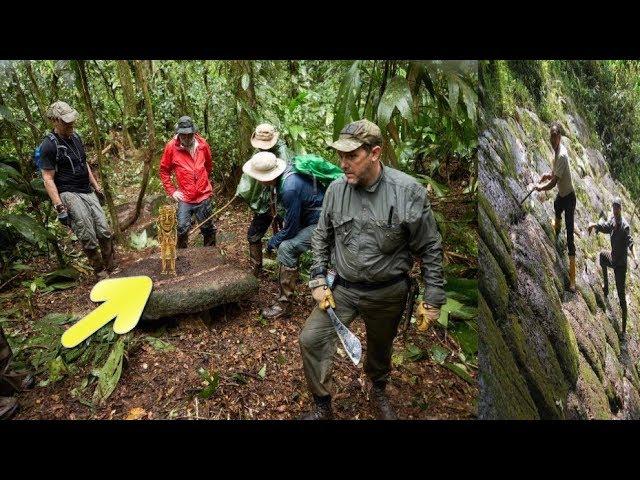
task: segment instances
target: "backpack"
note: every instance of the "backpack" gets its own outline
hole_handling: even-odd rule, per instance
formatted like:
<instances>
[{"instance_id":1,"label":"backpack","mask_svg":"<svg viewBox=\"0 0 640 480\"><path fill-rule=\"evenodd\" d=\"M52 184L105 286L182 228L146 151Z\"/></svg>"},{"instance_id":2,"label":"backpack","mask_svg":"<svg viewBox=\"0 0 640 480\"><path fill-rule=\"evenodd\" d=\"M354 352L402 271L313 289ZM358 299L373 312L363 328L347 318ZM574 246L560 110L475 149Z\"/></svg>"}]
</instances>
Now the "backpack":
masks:
<instances>
[{"instance_id":1,"label":"backpack","mask_svg":"<svg viewBox=\"0 0 640 480\"><path fill-rule=\"evenodd\" d=\"M343 176L343 172L341 168L320 156L311 154L301 155L293 157L290 168L285 173L282 178L282 182L292 174L297 173L312 178L314 183L314 188L317 189L317 183L321 184L323 190L326 190L330 183Z\"/></svg>"},{"instance_id":2,"label":"backpack","mask_svg":"<svg viewBox=\"0 0 640 480\"><path fill-rule=\"evenodd\" d=\"M38 171L42 171L42 165L41 152L44 139L41 143L34 151L33 160L35 167ZM66 148L60 146L55 135L51 131L44 137L49 139L56 147L55 169L57 172L57 163L61 148ZM76 132L73 132L73 137L79 140L81 139Z\"/></svg>"}]
</instances>

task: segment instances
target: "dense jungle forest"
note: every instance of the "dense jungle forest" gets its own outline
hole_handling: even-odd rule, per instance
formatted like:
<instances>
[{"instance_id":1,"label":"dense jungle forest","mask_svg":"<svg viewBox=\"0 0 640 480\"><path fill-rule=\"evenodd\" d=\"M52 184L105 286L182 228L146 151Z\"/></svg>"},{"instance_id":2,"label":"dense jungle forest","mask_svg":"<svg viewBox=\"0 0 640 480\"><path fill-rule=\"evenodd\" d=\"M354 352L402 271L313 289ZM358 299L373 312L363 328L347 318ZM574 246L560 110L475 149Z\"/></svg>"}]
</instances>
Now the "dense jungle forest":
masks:
<instances>
[{"instance_id":1,"label":"dense jungle forest","mask_svg":"<svg viewBox=\"0 0 640 480\"><path fill-rule=\"evenodd\" d=\"M272 260L270 281L262 283L259 295L202 316L195 315L140 325L127 335L117 336L108 324L77 348L63 349L58 339L67 326L96 307L88 298L95 280L72 232L59 222L34 161L34 151L52 127L45 114L49 105L61 99L81 113L75 127L86 147L88 160L105 195L104 209L115 236L120 262L132 262L158 249L155 226L159 205L171 202L160 183L158 168L164 145L173 137L178 117L189 115L211 147L213 196L220 251L238 266L250 270L245 234L252 215L247 205L233 198L244 164L255 152L249 141L256 124L267 122L276 126L291 152L318 155L338 164L338 156L327 146L347 123L364 117L378 124L384 136L383 163L413 176L426 187L443 240L448 301L436 326L423 335L412 328L394 342L393 397L402 418L472 418L476 415L477 333L477 133L478 71L474 61L333 61L299 60L287 61L54 60L48 61L0 61L0 324L8 335L17 362L36 371L38 386L21 396L20 418L234 418L294 418L308 402L296 337L313 305L306 286L300 283L292 320L268 322L258 312L277 292L277 268ZM344 359L344 351L335 366L339 418L373 418L363 396L354 393L364 389L364 372ZM601 75L613 86L624 81L615 61L606 71L564 66L571 77L587 112L636 115L630 99L611 96L609 104L590 97L581 75ZM601 137L616 163L611 167L622 176L638 167L631 160L637 144L625 145L619 137L634 125L622 119L602 129ZM535 85L523 83L515 66L506 80L500 70L490 73L496 81L513 81L513 87L527 102L540 102ZM302 258L303 279L308 273L310 254ZM548 89L543 70L533 81ZM494 102L507 113L511 107L507 100ZM353 331L363 339L363 326L357 325ZM640 194L639 183L628 186Z\"/></svg>"}]
</instances>

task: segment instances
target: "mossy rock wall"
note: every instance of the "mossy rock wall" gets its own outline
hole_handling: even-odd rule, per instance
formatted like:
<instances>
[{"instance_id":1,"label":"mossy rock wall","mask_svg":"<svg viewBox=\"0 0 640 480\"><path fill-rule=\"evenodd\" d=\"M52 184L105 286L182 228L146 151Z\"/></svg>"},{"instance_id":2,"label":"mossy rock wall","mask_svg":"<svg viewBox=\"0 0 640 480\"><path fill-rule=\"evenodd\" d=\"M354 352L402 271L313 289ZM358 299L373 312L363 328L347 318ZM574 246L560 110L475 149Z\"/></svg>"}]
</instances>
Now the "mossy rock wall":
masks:
<instances>
[{"instance_id":1,"label":"mossy rock wall","mask_svg":"<svg viewBox=\"0 0 640 480\"><path fill-rule=\"evenodd\" d=\"M569 152L572 177L577 199L575 226L577 294L568 292L568 262L564 221L558 239L553 231L555 189L547 193L534 193L520 206L521 201L542 175L550 171L553 153L548 140L549 127L532 111L517 107L513 118L489 118L481 111L482 126L479 132L480 226L481 300L480 309L480 383L479 416L483 418L568 418L587 419L640 418L638 316L640 305L639 270L633 269L631 259L627 280L627 298L629 313L626 338L620 342L620 309L611 271L609 298L604 297L598 253L611 248L608 235L587 235L587 224L611 213L611 201L616 195L622 198L624 216L631 225L633 237L637 238L639 221L627 190L612 177L603 154L586 143L590 137L587 124L573 111L560 119L568 135L562 139Z\"/></svg>"}]
</instances>

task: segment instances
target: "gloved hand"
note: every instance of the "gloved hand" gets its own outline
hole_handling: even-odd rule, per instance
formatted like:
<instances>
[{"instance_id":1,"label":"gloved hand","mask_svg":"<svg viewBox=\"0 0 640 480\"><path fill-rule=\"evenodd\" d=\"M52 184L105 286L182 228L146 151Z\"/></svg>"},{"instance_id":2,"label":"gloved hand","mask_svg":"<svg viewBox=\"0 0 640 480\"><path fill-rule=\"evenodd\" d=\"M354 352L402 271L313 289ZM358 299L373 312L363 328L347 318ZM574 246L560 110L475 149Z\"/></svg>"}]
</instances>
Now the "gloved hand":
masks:
<instances>
[{"instance_id":1,"label":"gloved hand","mask_svg":"<svg viewBox=\"0 0 640 480\"><path fill-rule=\"evenodd\" d=\"M417 307L415 311L416 319L416 323L418 331L422 332L426 332L433 322L437 321L440 315L440 307L435 307L430 305L423 301L419 301Z\"/></svg>"},{"instance_id":2,"label":"gloved hand","mask_svg":"<svg viewBox=\"0 0 640 480\"><path fill-rule=\"evenodd\" d=\"M320 309L325 310L329 307L335 308L335 301L331 291L327 285L322 285L312 290L312 296L317 303Z\"/></svg>"},{"instance_id":3,"label":"gloved hand","mask_svg":"<svg viewBox=\"0 0 640 480\"><path fill-rule=\"evenodd\" d=\"M184 201L184 195L181 191L177 190L172 194L173 199L177 201Z\"/></svg>"},{"instance_id":4,"label":"gloved hand","mask_svg":"<svg viewBox=\"0 0 640 480\"><path fill-rule=\"evenodd\" d=\"M588 226L588 234L590 235L592 231L596 226L598 224L591 222Z\"/></svg>"},{"instance_id":5,"label":"gloved hand","mask_svg":"<svg viewBox=\"0 0 640 480\"><path fill-rule=\"evenodd\" d=\"M265 257L271 259L275 259L275 250L268 245L267 246L265 250Z\"/></svg>"}]
</instances>

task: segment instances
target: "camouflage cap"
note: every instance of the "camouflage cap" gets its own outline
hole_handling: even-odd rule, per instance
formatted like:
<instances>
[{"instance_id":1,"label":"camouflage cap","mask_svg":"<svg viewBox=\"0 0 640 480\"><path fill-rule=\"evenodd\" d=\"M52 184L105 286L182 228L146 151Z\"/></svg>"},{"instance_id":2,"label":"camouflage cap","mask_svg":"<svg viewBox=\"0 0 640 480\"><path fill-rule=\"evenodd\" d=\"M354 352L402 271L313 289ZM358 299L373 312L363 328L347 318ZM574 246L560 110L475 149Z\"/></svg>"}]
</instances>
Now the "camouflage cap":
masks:
<instances>
[{"instance_id":1,"label":"camouflage cap","mask_svg":"<svg viewBox=\"0 0 640 480\"><path fill-rule=\"evenodd\" d=\"M339 151L348 152L355 150L364 144L373 145L382 145L382 136L380 128L372 122L366 119L362 119L348 124L344 127L340 133L338 140L329 144L329 146Z\"/></svg>"},{"instance_id":2,"label":"camouflage cap","mask_svg":"<svg viewBox=\"0 0 640 480\"><path fill-rule=\"evenodd\" d=\"M47 117L52 120L60 119L66 123L71 123L75 121L78 117L78 112L70 106L65 102L61 101L57 101L48 108L46 113Z\"/></svg>"}]
</instances>

